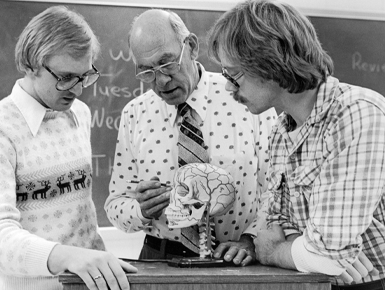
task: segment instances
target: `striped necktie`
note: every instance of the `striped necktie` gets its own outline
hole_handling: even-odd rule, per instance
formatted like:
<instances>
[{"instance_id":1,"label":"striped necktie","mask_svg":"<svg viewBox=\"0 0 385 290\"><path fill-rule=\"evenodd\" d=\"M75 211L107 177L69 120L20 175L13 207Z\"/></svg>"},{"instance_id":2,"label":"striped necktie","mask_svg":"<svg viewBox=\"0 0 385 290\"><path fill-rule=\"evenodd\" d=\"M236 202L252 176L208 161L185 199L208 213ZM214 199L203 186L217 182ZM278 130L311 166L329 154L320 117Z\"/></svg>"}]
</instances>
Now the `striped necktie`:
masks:
<instances>
[{"instance_id":1,"label":"striped necktie","mask_svg":"<svg viewBox=\"0 0 385 290\"><path fill-rule=\"evenodd\" d=\"M178 110L183 120L180 127L180 131L178 143L178 163L180 167L188 163L208 163L209 159L209 156L204 142L202 133L196 121L192 118L191 113L192 108L186 103L183 103L178 106Z\"/></svg>"},{"instance_id":2,"label":"striped necktie","mask_svg":"<svg viewBox=\"0 0 385 290\"><path fill-rule=\"evenodd\" d=\"M197 122L192 118L191 113L192 108L186 103L178 104L178 112L183 119L180 128L178 143L178 163L179 167L189 163L208 163L209 159L209 156L204 142L202 133ZM199 253L199 235L197 226L193 226L181 229L181 243L196 253Z\"/></svg>"}]
</instances>

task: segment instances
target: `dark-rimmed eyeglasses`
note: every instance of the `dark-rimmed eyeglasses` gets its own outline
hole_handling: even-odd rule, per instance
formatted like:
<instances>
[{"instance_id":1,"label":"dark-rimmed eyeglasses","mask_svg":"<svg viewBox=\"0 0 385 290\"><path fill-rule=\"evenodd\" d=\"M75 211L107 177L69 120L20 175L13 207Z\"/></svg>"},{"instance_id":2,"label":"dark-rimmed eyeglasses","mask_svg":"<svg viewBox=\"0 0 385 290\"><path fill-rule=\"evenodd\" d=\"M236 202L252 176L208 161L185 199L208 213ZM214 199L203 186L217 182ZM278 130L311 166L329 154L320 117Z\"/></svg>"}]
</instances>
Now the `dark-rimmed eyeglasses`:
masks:
<instances>
[{"instance_id":1,"label":"dark-rimmed eyeglasses","mask_svg":"<svg viewBox=\"0 0 385 290\"><path fill-rule=\"evenodd\" d=\"M231 76L226 69L222 67L222 75L235 86L238 88L240 87L240 86L237 81L238 80L245 74L242 71L235 75L236 76Z\"/></svg>"},{"instance_id":2,"label":"dark-rimmed eyeglasses","mask_svg":"<svg viewBox=\"0 0 385 290\"><path fill-rule=\"evenodd\" d=\"M179 61L168 62L168 63L137 73L137 66L135 66L135 68L136 78L144 82L149 83L155 80L156 76L156 72L159 71L163 74L166 75L172 75L177 73L180 69L182 59L185 46L187 38L186 38L183 43L182 49L179 57Z\"/></svg>"},{"instance_id":3,"label":"dark-rimmed eyeglasses","mask_svg":"<svg viewBox=\"0 0 385 290\"><path fill-rule=\"evenodd\" d=\"M63 77L59 77L49 68L45 65L41 65L57 80L56 86L55 86L58 91L66 91L71 89L77 85L80 81L82 83L82 87L84 88L88 87L96 82L100 76L100 74L94 65L92 65L92 69L95 71L88 72L80 76Z\"/></svg>"}]
</instances>

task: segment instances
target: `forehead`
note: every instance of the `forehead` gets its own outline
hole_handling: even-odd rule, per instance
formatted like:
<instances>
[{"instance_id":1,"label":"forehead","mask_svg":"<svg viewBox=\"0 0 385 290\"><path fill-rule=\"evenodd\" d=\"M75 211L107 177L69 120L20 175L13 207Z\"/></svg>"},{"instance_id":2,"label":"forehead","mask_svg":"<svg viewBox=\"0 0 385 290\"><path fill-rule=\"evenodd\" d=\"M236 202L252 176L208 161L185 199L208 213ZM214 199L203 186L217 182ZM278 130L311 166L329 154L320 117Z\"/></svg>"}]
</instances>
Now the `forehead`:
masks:
<instances>
[{"instance_id":1,"label":"forehead","mask_svg":"<svg viewBox=\"0 0 385 290\"><path fill-rule=\"evenodd\" d=\"M67 53L61 53L51 56L47 62L47 65L56 72L66 72L80 75L88 71L92 68L92 53L90 52L85 55L76 59Z\"/></svg>"},{"instance_id":2,"label":"forehead","mask_svg":"<svg viewBox=\"0 0 385 290\"><path fill-rule=\"evenodd\" d=\"M155 10L148 10L138 17L132 28L130 39L130 47L131 49L137 64L147 65L152 63L156 63L159 59L168 55L174 55L180 51L178 50L179 44L175 32L171 25L169 18L169 13L165 11Z\"/></svg>"},{"instance_id":3,"label":"forehead","mask_svg":"<svg viewBox=\"0 0 385 290\"><path fill-rule=\"evenodd\" d=\"M235 68L239 68L239 64L231 58L228 55L220 46L218 50L218 55L220 60L221 66L230 69Z\"/></svg>"},{"instance_id":4,"label":"forehead","mask_svg":"<svg viewBox=\"0 0 385 290\"><path fill-rule=\"evenodd\" d=\"M134 39L131 43L131 48L137 64L139 66L148 66L155 65L163 59L168 59L177 56L180 52L180 44L175 35L168 33L154 36L149 35L139 38Z\"/></svg>"}]
</instances>

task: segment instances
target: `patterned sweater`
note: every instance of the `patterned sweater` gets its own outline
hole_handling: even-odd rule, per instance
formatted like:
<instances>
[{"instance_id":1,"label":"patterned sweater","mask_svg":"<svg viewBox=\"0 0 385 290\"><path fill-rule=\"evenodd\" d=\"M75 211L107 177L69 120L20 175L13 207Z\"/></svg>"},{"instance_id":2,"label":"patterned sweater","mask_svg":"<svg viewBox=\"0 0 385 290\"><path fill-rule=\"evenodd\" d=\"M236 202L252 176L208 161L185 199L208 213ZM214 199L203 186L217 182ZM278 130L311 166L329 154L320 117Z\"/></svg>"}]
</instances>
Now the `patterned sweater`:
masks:
<instances>
[{"instance_id":1,"label":"patterned sweater","mask_svg":"<svg viewBox=\"0 0 385 290\"><path fill-rule=\"evenodd\" d=\"M41 290L62 289L57 277L52 275L47 267L47 261L53 247L58 243L92 249L104 250L104 245L97 231L97 223L95 207L92 198L92 175L90 133L90 110L82 101L75 100L70 110L62 112L48 111L22 89L16 82L11 95L0 101L0 289L16 289Z\"/></svg>"}]
</instances>

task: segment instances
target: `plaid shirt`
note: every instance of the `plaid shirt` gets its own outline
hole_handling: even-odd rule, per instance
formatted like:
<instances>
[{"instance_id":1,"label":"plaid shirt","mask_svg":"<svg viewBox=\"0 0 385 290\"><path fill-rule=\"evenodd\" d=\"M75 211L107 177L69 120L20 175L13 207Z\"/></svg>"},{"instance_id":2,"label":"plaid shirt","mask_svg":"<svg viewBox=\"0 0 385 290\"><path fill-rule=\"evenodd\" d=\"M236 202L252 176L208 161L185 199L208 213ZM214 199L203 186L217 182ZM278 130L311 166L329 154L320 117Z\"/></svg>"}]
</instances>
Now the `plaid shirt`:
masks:
<instances>
[{"instance_id":1,"label":"plaid shirt","mask_svg":"<svg viewBox=\"0 0 385 290\"><path fill-rule=\"evenodd\" d=\"M273 130L270 141L270 155L269 210L268 223L279 223L283 228L286 235L297 233L303 234L306 240L305 247L312 252L338 261L343 266L354 261L361 249L380 272L380 277L385 278L385 121L385 98L372 90L341 83L335 78L330 77L319 88L316 102L311 114L299 129L298 134L292 141L289 136L290 124L293 120L290 115L284 113L280 116L276 126ZM378 277L368 277L364 281L378 280Z\"/></svg>"}]
</instances>

